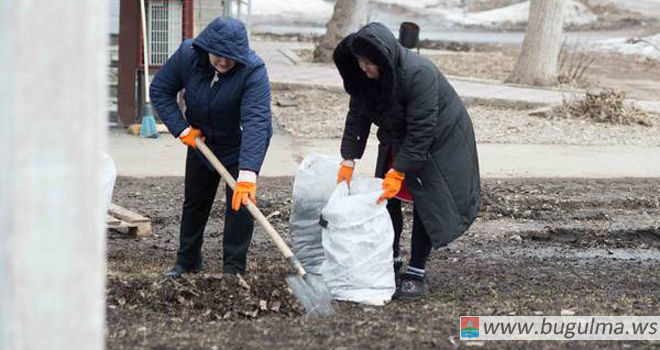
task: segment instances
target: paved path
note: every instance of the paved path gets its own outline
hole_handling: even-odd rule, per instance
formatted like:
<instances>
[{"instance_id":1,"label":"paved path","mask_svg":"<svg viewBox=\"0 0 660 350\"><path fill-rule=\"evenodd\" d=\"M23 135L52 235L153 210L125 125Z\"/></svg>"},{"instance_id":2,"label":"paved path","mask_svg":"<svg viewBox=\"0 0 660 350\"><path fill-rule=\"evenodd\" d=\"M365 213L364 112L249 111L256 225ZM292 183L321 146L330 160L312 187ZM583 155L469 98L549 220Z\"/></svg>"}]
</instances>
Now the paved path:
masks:
<instances>
[{"instance_id":1,"label":"paved path","mask_svg":"<svg viewBox=\"0 0 660 350\"><path fill-rule=\"evenodd\" d=\"M479 144L478 148L482 177L577 177L600 178L623 177L660 177L660 147L597 146L534 145L524 144ZM140 177L149 176L180 176L184 175L185 148L169 134L163 134L159 139L146 139L129 135L119 129L111 129L109 154L115 159L119 175ZM341 89L341 80L334 66L299 63L293 50L310 46L304 43L284 43L252 42L253 46L267 63L271 80L278 83L312 84ZM520 104L543 105L561 102L564 93L560 91L508 85L490 82L453 78L451 82L462 97L507 104ZM339 139L295 140L276 129L262 171L263 176L289 176L294 174L300 160L311 152L334 155L338 155ZM359 173L372 174L375 165L376 145L370 143L358 169ZM643 101L637 103L644 108L660 112L660 101Z\"/></svg>"},{"instance_id":2,"label":"paved path","mask_svg":"<svg viewBox=\"0 0 660 350\"><path fill-rule=\"evenodd\" d=\"M438 26L434 23L417 22L421 25L420 40L425 40L470 43L499 44L522 44L524 39L524 31L503 31L452 29L442 25ZM566 41L571 43L578 42L582 44L589 44L599 41L615 38L622 38L639 36L645 29L631 28L624 29L563 32ZM301 25L286 25L256 24L253 28L254 33L269 33L285 35L286 34L297 33L305 35L323 35L326 30L325 26ZM388 21L384 23L393 33L398 33L400 20ZM638 7L637 0L589 0L604 2L617 1L623 4L629 3L628 7ZM659 0L642 0L643 4L639 8L654 10L652 2ZM642 11L633 11L642 13Z\"/></svg>"},{"instance_id":3,"label":"paved path","mask_svg":"<svg viewBox=\"0 0 660 350\"><path fill-rule=\"evenodd\" d=\"M606 178L627 177L660 177L660 147L608 146L525 145L521 144L478 144L478 150L482 176L486 178L526 177ZM183 176L186 151L184 146L169 134L163 134L157 139L147 139L126 134L122 129L112 129L110 133L110 154L114 158L119 175L139 177L156 176ZM300 160L307 154L313 152L339 156L339 139L325 139L295 140L277 131L273 138L262 169L262 176L289 176L294 175ZM373 174L377 149L376 143L370 143L357 169L362 174Z\"/></svg>"}]
</instances>

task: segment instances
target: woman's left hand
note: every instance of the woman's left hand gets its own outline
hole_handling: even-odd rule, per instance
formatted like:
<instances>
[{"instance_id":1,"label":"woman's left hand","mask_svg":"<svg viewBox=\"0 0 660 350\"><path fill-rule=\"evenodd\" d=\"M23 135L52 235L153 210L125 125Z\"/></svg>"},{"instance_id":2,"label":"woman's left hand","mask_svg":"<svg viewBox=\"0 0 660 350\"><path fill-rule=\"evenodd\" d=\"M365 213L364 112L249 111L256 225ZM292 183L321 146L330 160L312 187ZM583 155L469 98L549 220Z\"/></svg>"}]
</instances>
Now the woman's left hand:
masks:
<instances>
[{"instance_id":1,"label":"woman's left hand","mask_svg":"<svg viewBox=\"0 0 660 350\"><path fill-rule=\"evenodd\" d=\"M256 204L256 180L257 176L254 172L245 170L241 170L239 174L232 198L232 208L234 211L238 211L242 205L247 205L249 200Z\"/></svg>"},{"instance_id":2,"label":"woman's left hand","mask_svg":"<svg viewBox=\"0 0 660 350\"><path fill-rule=\"evenodd\" d=\"M393 198L398 194L401 189L402 185L405 175L402 173L393 169L386 174L382 184L383 193L378 200L379 204L386 200Z\"/></svg>"}]
</instances>

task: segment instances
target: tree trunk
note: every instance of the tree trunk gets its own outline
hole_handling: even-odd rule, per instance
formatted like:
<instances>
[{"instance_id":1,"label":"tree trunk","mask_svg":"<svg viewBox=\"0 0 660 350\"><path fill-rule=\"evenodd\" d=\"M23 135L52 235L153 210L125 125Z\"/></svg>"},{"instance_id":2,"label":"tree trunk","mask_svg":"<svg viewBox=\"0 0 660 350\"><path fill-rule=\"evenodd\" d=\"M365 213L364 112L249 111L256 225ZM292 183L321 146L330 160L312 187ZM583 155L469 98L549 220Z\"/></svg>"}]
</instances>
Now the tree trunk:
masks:
<instances>
[{"instance_id":1,"label":"tree trunk","mask_svg":"<svg viewBox=\"0 0 660 350\"><path fill-rule=\"evenodd\" d=\"M564 0L531 0L529 17L521 53L507 82L531 85L554 85L557 81L557 73L558 56L561 48L563 28L563 17L565 6Z\"/></svg>"},{"instance_id":2,"label":"tree trunk","mask_svg":"<svg viewBox=\"0 0 660 350\"><path fill-rule=\"evenodd\" d=\"M326 32L321 38L314 51L314 62L331 62L333 51L339 41L349 34L355 31L365 24L367 20L367 10L368 0L336 0L333 14L326 26Z\"/></svg>"}]
</instances>

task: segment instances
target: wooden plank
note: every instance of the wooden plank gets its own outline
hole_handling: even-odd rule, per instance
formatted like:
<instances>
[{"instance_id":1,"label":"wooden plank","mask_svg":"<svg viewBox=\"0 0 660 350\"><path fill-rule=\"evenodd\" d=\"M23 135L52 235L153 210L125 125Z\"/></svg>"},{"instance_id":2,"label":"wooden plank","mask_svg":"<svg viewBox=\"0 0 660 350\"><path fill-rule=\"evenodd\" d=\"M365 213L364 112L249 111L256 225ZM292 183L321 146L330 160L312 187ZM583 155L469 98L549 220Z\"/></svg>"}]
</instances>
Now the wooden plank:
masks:
<instances>
[{"instance_id":1,"label":"wooden plank","mask_svg":"<svg viewBox=\"0 0 660 350\"><path fill-rule=\"evenodd\" d=\"M107 228L112 229L127 228L136 227L136 224L131 224L124 221L119 220L115 223L111 223L113 224L108 223L107 226Z\"/></svg>"},{"instance_id":2,"label":"wooden plank","mask_svg":"<svg viewBox=\"0 0 660 350\"><path fill-rule=\"evenodd\" d=\"M139 238L143 238L151 235L151 224L150 222L148 223L143 223L137 224L137 229L134 233L135 236Z\"/></svg>"},{"instance_id":3,"label":"wooden plank","mask_svg":"<svg viewBox=\"0 0 660 350\"><path fill-rule=\"evenodd\" d=\"M141 215L124 208L113 203L110 207L108 211L111 215L125 221L129 223L151 223L150 219Z\"/></svg>"},{"instance_id":4,"label":"wooden plank","mask_svg":"<svg viewBox=\"0 0 660 350\"><path fill-rule=\"evenodd\" d=\"M107 222L107 227L113 229L124 228L128 229L128 234L138 238L143 238L151 235L151 220L148 218L122 207L111 203L106 220Z\"/></svg>"},{"instance_id":5,"label":"wooden plank","mask_svg":"<svg viewBox=\"0 0 660 350\"><path fill-rule=\"evenodd\" d=\"M106 224L110 226L114 225L118 225L121 222L120 219L118 219L107 214L106 217Z\"/></svg>"},{"instance_id":6,"label":"wooden plank","mask_svg":"<svg viewBox=\"0 0 660 350\"><path fill-rule=\"evenodd\" d=\"M127 229L127 235L137 238L143 238L147 237L151 235L151 223L141 223L135 224L120 220L117 224L108 224L107 227L109 229Z\"/></svg>"}]
</instances>

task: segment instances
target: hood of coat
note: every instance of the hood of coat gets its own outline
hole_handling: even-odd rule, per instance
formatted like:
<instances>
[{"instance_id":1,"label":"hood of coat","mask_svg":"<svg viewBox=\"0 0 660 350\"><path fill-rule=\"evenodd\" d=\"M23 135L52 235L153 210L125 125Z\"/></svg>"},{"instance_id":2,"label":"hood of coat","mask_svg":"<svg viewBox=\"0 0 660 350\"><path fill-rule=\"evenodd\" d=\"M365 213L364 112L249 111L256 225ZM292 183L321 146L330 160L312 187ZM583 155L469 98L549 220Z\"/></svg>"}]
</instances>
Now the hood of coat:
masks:
<instances>
[{"instance_id":1,"label":"hood of coat","mask_svg":"<svg viewBox=\"0 0 660 350\"><path fill-rule=\"evenodd\" d=\"M200 55L200 62L205 66L210 65L208 57L208 53L218 56L221 56L235 61L244 66L248 66L250 51L246 29L243 23L238 20L232 18L218 17L209 24L193 41L193 47L197 50Z\"/></svg>"},{"instance_id":2,"label":"hood of coat","mask_svg":"<svg viewBox=\"0 0 660 350\"><path fill-rule=\"evenodd\" d=\"M369 100L375 103L383 103L391 99L394 93L396 84L396 68L399 64L402 47L389 29L380 23L375 22L366 25L358 31L349 35L340 42L333 53L333 59L343 80L345 90L352 96ZM362 55L378 66L379 70L379 79L369 79L359 66L356 55Z\"/></svg>"}]
</instances>

